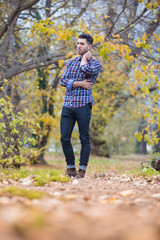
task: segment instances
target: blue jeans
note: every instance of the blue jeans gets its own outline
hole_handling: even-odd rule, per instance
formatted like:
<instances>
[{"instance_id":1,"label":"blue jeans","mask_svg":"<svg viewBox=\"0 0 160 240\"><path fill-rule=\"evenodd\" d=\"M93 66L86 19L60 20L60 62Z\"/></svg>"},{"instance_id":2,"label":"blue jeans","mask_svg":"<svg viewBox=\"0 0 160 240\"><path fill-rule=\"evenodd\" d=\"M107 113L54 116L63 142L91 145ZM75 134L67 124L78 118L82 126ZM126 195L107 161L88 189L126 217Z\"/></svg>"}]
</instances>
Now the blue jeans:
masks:
<instances>
[{"instance_id":1,"label":"blue jeans","mask_svg":"<svg viewBox=\"0 0 160 240\"><path fill-rule=\"evenodd\" d=\"M89 159L90 151L89 129L89 127L91 116L91 107L88 103L86 106L75 108L71 108L63 107L62 110L60 127L61 125L61 142L67 165L67 168L74 168L75 166L75 158L74 153L71 142L71 138L72 132L76 122L77 120L79 131L80 140L81 144L80 161L80 169L86 170Z\"/></svg>"}]
</instances>

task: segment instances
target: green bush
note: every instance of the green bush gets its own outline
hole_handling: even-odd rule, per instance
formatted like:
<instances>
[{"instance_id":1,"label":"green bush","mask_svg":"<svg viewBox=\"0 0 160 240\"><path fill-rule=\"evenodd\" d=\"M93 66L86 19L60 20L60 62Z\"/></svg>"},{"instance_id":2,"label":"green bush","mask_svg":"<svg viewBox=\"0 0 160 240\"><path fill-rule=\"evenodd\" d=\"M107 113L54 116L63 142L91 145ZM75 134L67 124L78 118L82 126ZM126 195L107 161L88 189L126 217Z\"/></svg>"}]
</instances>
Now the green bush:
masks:
<instances>
[{"instance_id":1,"label":"green bush","mask_svg":"<svg viewBox=\"0 0 160 240\"><path fill-rule=\"evenodd\" d=\"M34 132L35 127L36 128L40 126L36 123L34 116L26 109L25 108L23 112L15 110L15 108L11 101L11 99L7 96L0 98L0 157L3 167L12 166L18 167L23 163L29 163L29 160L32 158L37 154L35 149L31 148L28 147L36 144L36 139L32 137ZM1 90L3 91L2 87Z\"/></svg>"}]
</instances>

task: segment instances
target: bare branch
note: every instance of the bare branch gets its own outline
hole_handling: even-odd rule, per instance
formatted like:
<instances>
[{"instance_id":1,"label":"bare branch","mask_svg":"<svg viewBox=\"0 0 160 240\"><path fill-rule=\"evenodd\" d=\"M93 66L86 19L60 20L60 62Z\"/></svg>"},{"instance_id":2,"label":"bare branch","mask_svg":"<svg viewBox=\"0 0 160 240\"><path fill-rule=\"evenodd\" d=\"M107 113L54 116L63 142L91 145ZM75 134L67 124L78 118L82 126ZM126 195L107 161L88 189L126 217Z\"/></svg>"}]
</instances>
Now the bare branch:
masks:
<instances>
[{"instance_id":1,"label":"bare branch","mask_svg":"<svg viewBox=\"0 0 160 240\"><path fill-rule=\"evenodd\" d=\"M8 18L7 22L1 26L0 31L0 37L1 39L3 35L4 35L8 28L14 20L17 15L21 12L27 9L28 9L40 1L41 0L34 0L20 7L21 1L19 1L19 3L15 10L14 10Z\"/></svg>"},{"instance_id":2,"label":"bare branch","mask_svg":"<svg viewBox=\"0 0 160 240\"><path fill-rule=\"evenodd\" d=\"M121 11L117 17L117 18L113 24L112 25L107 35L107 37L110 35L115 25L119 19L121 15L124 11L126 7L127 0L125 0Z\"/></svg>"},{"instance_id":3,"label":"bare branch","mask_svg":"<svg viewBox=\"0 0 160 240\"><path fill-rule=\"evenodd\" d=\"M51 17L50 16L51 6L51 0L46 0L45 9L45 13L47 18Z\"/></svg>"},{"instance_id":4,"label":"bare branch","mask_svg":"<svg viewBox=\"0 0 160 240\"><path fill-rule=\"evenodd\" d=\"M135 18L135 19L125 26L124 27L124 28L120 30L113 34L117 35L120 34L125 31L129 28L141 18L145 13L145 12L149 9L145 8L144 9L139 16ZM148 3L152 0L148 0L148 2L146 3Z\"/></svg>"},{"instance_id":5,"label":"bare branch","mask_svg":"<svg viewBox=\"0 0 160 240\"><path fill-rule=\"evenodd\" d=\"M122 103L126 102L130 99L135 98L135 97L140 95L138 94L143 92L141 88L138 88L135 94L134 95L130 94L126 96L121 96L119 101L117 101L114 105L115 110L119 109L121 107ZM155 86L150 88L149 89L150 94L151 93L158 89L158 85L157 87Z\"/></svg>"},{"instance_id":6,"label":"bare branch","mask_svg":"<svg viewBox=\"0 0 160 240\"><path fill-rule=\"evenodd\" d=\"M56 64L60 59L66 59L66 54L62 53L64 54L55 54L45 55L36 59L28 61L28 62L21 64L18 65L18 64L12 67L5 72L3 76L3 79L7 79L12 77L23 72L28 71L33 69L50 65L54 63Z\"/></svg>"},{"instance_id":7,"label":"bare branch","mask_svg":"<svg viewBox=\"0 0 160 240\"><path fill-rule=\"evenodd\" d=\"M18 15L17 13L17 15L14 19L11 24L8 28L8 30L4 38L0 48L1 55L3 56L5 55L10 41L12 37L13 32L17 22L18 18L19 13Z\"/></svg>"},{"instance_id":8,"label":"bare branch","mask_svg":"<svg viewBox=\"0 0 160 240\"><path fill-rule=\"evenodd\" d=\"M55 9L50 15L51 16L55 14L60 8L63 8L67 6L67 2L66 1L63 3L64 4L60 6ZM62 2L63 2L63 1L62 0Z\"/></svg>"},{"instance_id":9,"label":"bare branch","mask_svg":"<svg viewBox=\"0 0 160 240\"><path fill-rule=\"evenodd\" d=\"M85 7L81 8L80 12L74 17L70 24L72 27L73 25L77 19L81 17L82 15L86 10L88 6L89 2L90 1L87 2Z\"/></svg>"}]
</instances>

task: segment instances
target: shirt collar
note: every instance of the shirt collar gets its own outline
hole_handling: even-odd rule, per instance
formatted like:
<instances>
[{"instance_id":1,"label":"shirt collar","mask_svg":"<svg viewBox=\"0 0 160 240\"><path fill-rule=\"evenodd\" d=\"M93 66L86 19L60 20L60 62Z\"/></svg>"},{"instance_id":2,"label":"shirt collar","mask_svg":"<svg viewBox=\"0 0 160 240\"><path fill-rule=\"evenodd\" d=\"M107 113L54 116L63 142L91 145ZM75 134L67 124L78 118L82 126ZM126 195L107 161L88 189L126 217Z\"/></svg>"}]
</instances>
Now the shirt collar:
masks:
<instances>
[{"instance_id":1,"label":"shirt collar","mask_svg":"<svg viewBox=\"0 0 160 240\"><path fill-rule=\"evenodd\" d=\"M81 61L81 56L78 56L77 59L79 61Z\"/></svg>"},{"instance_id":2,"label":"shirt collar","mask_svg":"<svg viewBox=\"0 0 160 240\"><path fill-rule=\"evenodd\" d=\"M81 56L77 56L77 60L80 61L81 61ZM92 55L90 59L88 62L90 62L92 59Z\"/></svg>"}]
</instances>

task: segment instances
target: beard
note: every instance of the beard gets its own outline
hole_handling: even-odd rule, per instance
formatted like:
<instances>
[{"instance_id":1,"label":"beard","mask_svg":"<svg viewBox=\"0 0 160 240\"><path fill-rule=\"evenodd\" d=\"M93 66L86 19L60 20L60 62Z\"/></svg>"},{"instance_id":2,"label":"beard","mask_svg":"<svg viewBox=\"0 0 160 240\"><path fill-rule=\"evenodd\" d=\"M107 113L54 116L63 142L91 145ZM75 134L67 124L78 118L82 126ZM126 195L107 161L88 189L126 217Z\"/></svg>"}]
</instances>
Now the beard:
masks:
<instances>
[{"instance_id":1,"label":"beard","mask_svg":"<svg viewBox=\"0 0 160 240\"><path fill-rule=\"evenodd\" d=\"M81 57L82 56L86 53L88 52L88 48L82 51L79 51L78 49L78 53Z\"/></svg>"}]
</instances>

